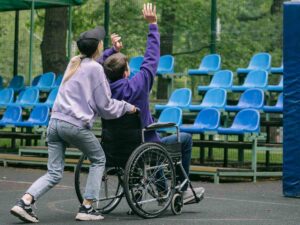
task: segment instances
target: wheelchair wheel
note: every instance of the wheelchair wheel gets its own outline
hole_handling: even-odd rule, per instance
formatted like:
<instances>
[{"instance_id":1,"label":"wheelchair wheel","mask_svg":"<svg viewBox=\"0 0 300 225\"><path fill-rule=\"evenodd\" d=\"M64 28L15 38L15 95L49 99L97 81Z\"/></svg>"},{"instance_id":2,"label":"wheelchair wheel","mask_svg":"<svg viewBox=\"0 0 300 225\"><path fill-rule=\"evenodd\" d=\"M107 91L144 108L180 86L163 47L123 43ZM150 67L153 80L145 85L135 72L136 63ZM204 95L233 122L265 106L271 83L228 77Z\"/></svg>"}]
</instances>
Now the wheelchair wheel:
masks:
<instances>
[{"instance_id":1,"label":"wheelchair wheel","mask_svg":"<svg viewBox=\"0 0 300 225\"><path fill-rule=\"evenodd\" d=\"M154 143L145 143L137 148L130 157L126 165L124 179L124 188L127 201L133 212L143 218L153 218L162 214L169 206L173 197L175 189L175 171L173 163L168 153L161 145Z\"/></svg>"},{"instance_id":2,"label":"wheelchair wheel","mask_svg":"<svg viewBox=\"0 0 300 225\"><path fill-rule=\"evenodd\" d=\"M174 215L178 215L181 214L183 205L182 196L181 194L176 193L173 197L171 204L171 209Z\"/></svg>"},{"instance_id":3,"label":"wheelchair wheel","mask_svg":"<svg viewBox=\"0 0 300 225\"><path fill-rule=\"evenodd\" d=\"M103 214L111 212L114 208L118 205L122 198L124 193L123 188L121 184L120 177L123 173L123 170L119 168L115 168L106 168L103 174L99 196L99 200L94 202L94 208L98 210ZM89 169L89 165L86 164L86 156L82 155L76 167L75 176L75 188L78 199L81 204L83 201L83 195L85 188L87 180Z\"/></svg>"}]
</instances>

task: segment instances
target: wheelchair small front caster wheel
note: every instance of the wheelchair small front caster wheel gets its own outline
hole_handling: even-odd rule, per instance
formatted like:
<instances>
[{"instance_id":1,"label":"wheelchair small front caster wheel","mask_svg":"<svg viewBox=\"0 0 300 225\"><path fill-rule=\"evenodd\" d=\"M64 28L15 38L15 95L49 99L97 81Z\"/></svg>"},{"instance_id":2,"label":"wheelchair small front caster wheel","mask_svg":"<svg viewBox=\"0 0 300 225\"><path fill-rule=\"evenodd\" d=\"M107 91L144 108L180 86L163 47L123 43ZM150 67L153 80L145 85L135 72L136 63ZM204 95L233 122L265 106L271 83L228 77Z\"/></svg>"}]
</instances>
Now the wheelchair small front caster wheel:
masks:
<instances>
[{"instance_id":1,"label":"wheelchair small front caster wheel","mask_svg":"<svg viewBox=\"0 0 300 225\"><path fill-rule=\"evenodd\" d=\"M174 215L178 215L181 214L183 205L182 197L181 194L176 193L173 197L172 200L171 205L171 209Z\"/></svg>"}]
</instances>

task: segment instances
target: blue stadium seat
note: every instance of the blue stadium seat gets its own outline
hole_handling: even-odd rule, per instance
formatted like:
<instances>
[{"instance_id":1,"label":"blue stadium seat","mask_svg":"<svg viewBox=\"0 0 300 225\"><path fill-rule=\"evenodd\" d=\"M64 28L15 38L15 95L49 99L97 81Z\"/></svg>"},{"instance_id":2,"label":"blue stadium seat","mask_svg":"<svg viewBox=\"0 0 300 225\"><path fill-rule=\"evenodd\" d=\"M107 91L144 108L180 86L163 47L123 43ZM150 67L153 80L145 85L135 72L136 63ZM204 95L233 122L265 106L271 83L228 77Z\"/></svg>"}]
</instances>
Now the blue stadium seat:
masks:
<instances>
[{"instance_id":1,"label":"blue stadium seat","mask_svg":"<svg viewBox=\"0 0 300 225\"><path fill-rule=\"evenodd\" d=\"M49 73L45 73L41 75L41 77L38 82L36 86L40 91L48 92L52 89L55 82L55 74L52 72L47 72Z\"/></svg>"},{"instance_id":2,"label":"blue stadium seat","mask_svg":"<svg viewBox=\"0 0 300 225\"><path fill-rule=\"evenodd\" d=\"M13 102L14 96L14 90L11 88L7 88L0 90L0 106L1 108L5 107L9 104Z\"/></svg>"},{"instance_id":3,"label":"blue stadium seat","mask_svg":"<svg viewBox=\"0 0 300 225\"><path fill-rule=\"evenodd\" d=\"M231 106L233 105L226 105L225 108L226 111L239 111L243 109L249 108L253 108L259 110L260 110L263 108L264 102L264 92L260 89L252 88L254 89L249 89L247 90L241 95L237 105Z\"/></svg>"},{"instance_id":4,"label":"blue stadium seat","mask_svg":"<svg viewBox=\"0 0 300 225\"><path fill-rule=\"evenodd\" d=\"M8 106L5 111L1 120L0 121L0 127L7 126L5 125L10 125L20 121L22 117L22 108L19 106Z\"/></svg>"},{"instance_id":5,"label":"blue stadium seat","mask_svg":"<svg viewBox=\"0 0 300 225\"><path fill-rule=\"evenodd\" d=\"M136 73L140 71L140 68L144 58L143 56L138 56L130 58L129 64L130 70L130 74L129 79L131 79Z\"/></svg>"},{"instance_id":6,"label":"blue stadium seat","mask_svg":"<svg viewBox=\"0 0 300 225\"><path fill-rule=\"evenodd\" d=\"M39 89L35 87L30 87L21 92L17 98L16 102L14 103L8 104L11 105L19 105L23 107L33 107L37 102L38 104L39 98Z\"/></svg>"},{"instance_id":7,"label":"blue stadium seat","mask_svg":"<svg viewBox=\"0 0 300 225\"><path fill-rule=\"evenodd\" d=\"M209 54L211 55L206 55L202 60L200 64L198 69L189 69L188 72L189 75L209 75L221 69L221 59L220 55L216 54Z\"/></svg>"},{"instance_id":8,"label":"blue stadium seat","mask_svg":"<svg viewBox=\"0 0 300 225\"><path fill-rule=\"evenodd\" d=\"M265 88L269 91L278 92L282 92L283 90L283 76L281 76L280 81L278 85L269 85Z\"/></svg>"},{"instance_id":9,"label":"blue stadium seat","mask_svg":"<svg viewBox=\"0 0 300 225\"><path fill-rule=\"evenodd\" d=\"M174 123L179 127L182 123L182 111L180 108L176 107L171 107L173 108L167 108L162 111L157 122L160 123ZM171 132L175 131L175 128L162 128L157 131L161 132Z\"/></svg>"},{"instance_id":10,"label":"blue stadium seat","mask_svg":"<svg viewBox=\"0 0 300 225\"><path fill-rule=\"evenodd\" d=\"M174 57L171 55L163 55L165 56L161 56L159 60L159 63L156 75L161 76L167 74L173 74L174 72Z\"/></svg>"},{"instance_id":11,"label":"blue stadium seat","mask_svg":"<svg viewBox=\"0 0 300 225\"><path fill-rule=\"evenodd\" d=\"M43 105L34 107L30 114L29 119L25 121L17 122L16 122L12 124L18 127L28 127L43 126L47 126L49 122L49 117L50 111L48 106L45 105L41 106Z\"/></svg>"},{"instance_id":12,"label":"blue stadium seat","mask_svg":"<svg viewBox=\"0 0 300 225\"><path fill-rule=\"evenodd\" d=\"M196 118L193 125L182 125L180 126L180 130L181 132L185 132L193 134L197 134L209 131L216 131L219 126L220 122L220 113L217 109L211 108L207 108L209 109L205 109L200 112L199 113Z\"/></svg>"},{"instance_id":13,"label":"blue stadium seat","mask_svg":"<svg viewBox=\"0 0 300 225\"><path fill-rule=\"evenodd\" d=\"M282 113L283 111L283 93L281 93L278 97L277 101L275 106L265 106L263 107L263 111L267 113Z\"/></svg>"},{"instance_id":14,"label":"blue stadium seat","mask_svg":"<svg viewBox=\"0 0 300 225\"><path fill-rule=\"evenodd\" d=\"M187 88L183 88L179 89L176 89L171 95L167 104L165 105L155 105L155 110L161 111L161 110L172 107L178 107L182 109L188 109L189 106L191 102L192 94L191 90Z\"/></svg>"},{"instance_id":15,"label":"blue stadium seat","mask_svg":"<svg viewBox=\"0 0 300 225\"><path fill-rule=\"evenodd\" d=\"M257 53L259 54L255 54L251 59L249 64L247 68L238 68L237 71L238 74L248 74L250 71L255 70L264 70L269 71L271 67L271 55L267 53Z\"/></svg>"},{"instance_id":16,"label":"blue stadium seat","mask_svg":"<svg viewBox=\"0 0 300 225\"><path fill-rule=\"evenodd\" d=\"M41 77L41 75L39 75L35 77L34 78L31 83L31 86L37 86L38 83Z\"/></svg>"},{"instance_id":17,"label":"blue stadium seat","mask_svg":"<svg viewBox=\"0 0 300 225\"><path fill-rule=\"evenodd\" d=\"M17 75L13 77L8 86L8 88L10 88L14 89L15 92L17 92L21 91L24 87L24 77L21 75Z\"/></svg>"},{"instance_id":18,"label":"blue stadium seat","mask_svg":"<svg viewBox=\"0 0 300 225\"><path fill-rule=\"evenodd\" d=\"M63 79L63 75L62 74L58 74L55 80L55 82L53 86L53 88L58 87L61 85Z\"/></svg>"},{"instance_id":19,"label":"blue stadium seat","mask_svg":"<svg viewBox=\"0 0 300 225\"><path fill-rule=\"evenodd\" d=\"M260 115L258 111L254 109L243 109L237 113L232 124L229 128L219 127L217 130L219 134L236 134L255 133L259 133L260 131Z\"/></svg>"},{"instance_id":20,"label":"blue stadium seat","mask_svg":"<svg viewBox=\"0 0 300 225\"><path fill-rule=\"evenodd\" d=\"M271 72L273 74L283 74L283 68L284 70L283 65L282 63L280 67L271 67L270 73Z\"/></svg>"},{"instance_id":21,"label":"blue stadium seat","mask_svg":"<svg viewBox=\"0 0 300 225\"><path fill-rule=\"evenodd\" d=\"M232 71L228 70L222 70L220 71L219 71L214 74L210 83L208 86L198 86L198 91L206 91L210 89L215 88L231 89L233 81L233 75Z\"/></svg>"},{"instance_id":22,"label":"blue stadium seat","mask_svg":"<svg viewBox=\"0 0 300 225\"><path fill-rule=\"evenodd\" d=\"M36 106L41 105L46 105L50 108L52 108L55 100L58 93L59 87L56 87L52 89L48 96L46 101L42 103L38 103L34 105Z\"/></svg>"},{"instance_id":23,"label":"blue stadium seat","mask_svg":"<svg viewBox=\"0 0 300 225\"><path fill-rule=\"evenodd\" d=\"M209 89L211 90L207 91L200 105L190 105L189 108L190 111L199 111L206 108L217 108L221 109L225 107L227 98L227 94L226 90L219 88L215 88L213 89Z\"/></svg>"},{"instance_id":24,"label":"blue stadium seat","mask_svg":"<svg viewBox=\"0 0 300 225\"><path fill-rule=\"evenodd\" d=\"M264 70L252 70L254 71L250 71L247 75L243 85L239 86L232 86L232 91L244 91L250 88L259 88L264 89L267 87L268 79L268 73Z\"/></svg>"}]
</instances>

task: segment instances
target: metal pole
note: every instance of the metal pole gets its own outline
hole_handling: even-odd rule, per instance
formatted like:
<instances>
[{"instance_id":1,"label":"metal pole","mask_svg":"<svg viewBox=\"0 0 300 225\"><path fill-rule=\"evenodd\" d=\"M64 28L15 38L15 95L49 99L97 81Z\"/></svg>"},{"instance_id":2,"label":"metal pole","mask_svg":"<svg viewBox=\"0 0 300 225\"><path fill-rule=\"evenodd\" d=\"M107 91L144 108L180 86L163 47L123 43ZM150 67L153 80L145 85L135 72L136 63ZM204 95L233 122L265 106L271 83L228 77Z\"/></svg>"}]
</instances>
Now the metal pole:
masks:
<instances>
[{"instance_id":1,"label":"metal pole","mask_svg":"<svg viewBox=\"0 0 300 225\"><path fill-rule=\"evenodd\" d=\"M216 25L217 11L217 0L211 0L211 38L210 51L211 53L215 53L216 51L216 29L217 23Z\"/></svg>"},{"instance_id":2,"label":"metal pole","mask_svg":"<svg viewBox=\"0 0 300 225\"><path fill-rule=\"evenodd\" d=\"M68 51L67 55L68 61L71 59L72 43L72 6L69 6L68 11L68 17L69 15L68 22Z\"/></svg>"},{"instance_id":3,"label":"metal pole","mask_svg":"<svg viewBox=\"0 0 300 225\"><path fill-rule=\"evenodd\" d=\"M31 11L30 28L30 41L29 58L29 84L31 84L32 78L32 71L33 55L33 42L34 26L34 14L35 0L32 0Z\"/></svg>"},{"instance_id":4,"label":"metal pole","mask_svg":"<svg viewBox=\"0 0 300 225\"><path fill-rule=\"evenodd\" d=\"M19 47L18 49L19 45L18 46L19 38L19 11L18 9L15 13L15 29L14 46L14 63L13 76L16 76L18 73L18 55Z\"/></svg>"},{"instance_id":5,"label":"metal pole","mask_svg":"<svg viewBox=\"0 0 300 225\"><path fill-rule=\"evenodd\" d=\"M104 21L104 27L106 32L106 36L104 42L104 48L108 48L109 42L109 27L110 11L110 0L105 0L105 4Z\"/></svg>"}]
</instances>

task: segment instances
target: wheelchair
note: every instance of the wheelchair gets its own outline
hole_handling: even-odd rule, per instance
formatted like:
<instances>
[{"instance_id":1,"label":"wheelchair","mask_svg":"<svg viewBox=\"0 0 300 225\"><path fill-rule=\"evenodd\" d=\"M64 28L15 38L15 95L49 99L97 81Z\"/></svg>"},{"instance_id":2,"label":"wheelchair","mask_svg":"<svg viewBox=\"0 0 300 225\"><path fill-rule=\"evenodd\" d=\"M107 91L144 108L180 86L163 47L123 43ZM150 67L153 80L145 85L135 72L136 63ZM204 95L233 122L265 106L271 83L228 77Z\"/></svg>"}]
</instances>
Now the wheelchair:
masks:
<instances>
[{"instance_id":1,"label":"wheelchair","mask_svg":"<svg viewBox=\"0 0 300 225\"><path fill-rule=\"evenodd\" d=\"M99 199L94 202L94 208L104 214L109 213L117 207L124 195L130 208L129 214L135 214L143 218L154 218L163 214L170 205L172 211L175 215L181 214L183 206L182 189L187 184L191 189L195 198L193 201L185 204L197 203L202 200L196 195L191 183L181 164L181 144L179 138L179 129L172 123L154 123L143 129L142 128L139 113L136 114L128 114L120 118L112 120L106 120L102 119L102 127L101 144L106 156L106 168L103 174ZM88 174L89 162L86 156L82 155L79 160L75 172L75 189L79 202L83 203L83 195ZM161 143L144 142L146 135L159 129L176 129L178 139L178 143L170 145L165 145ZM181 171L186 179L179 181L178 175Z\"/></svg>"}]
</instances>

